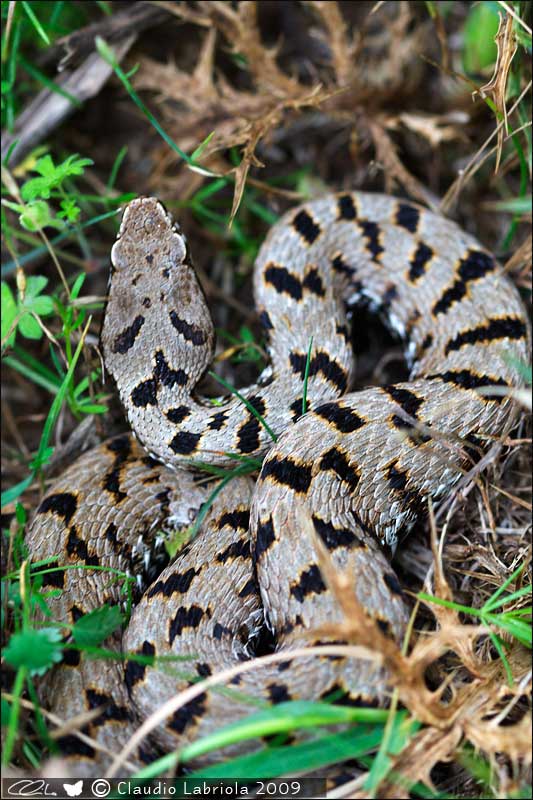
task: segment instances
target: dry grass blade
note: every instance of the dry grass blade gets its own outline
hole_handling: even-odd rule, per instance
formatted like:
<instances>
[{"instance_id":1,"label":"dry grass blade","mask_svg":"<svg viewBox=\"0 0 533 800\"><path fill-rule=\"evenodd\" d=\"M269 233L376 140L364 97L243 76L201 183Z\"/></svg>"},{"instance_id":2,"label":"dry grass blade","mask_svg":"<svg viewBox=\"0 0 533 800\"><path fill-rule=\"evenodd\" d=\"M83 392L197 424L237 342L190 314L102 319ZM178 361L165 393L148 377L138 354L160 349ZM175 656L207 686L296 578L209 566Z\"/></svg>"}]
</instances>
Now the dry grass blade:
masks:
<instances>
[{"instance_id":1,"label":"dry grass blade","mask_svg":"<svg viewBox=\"0 0 533 800\"><path fill-rule=\"evenodd\" d=\"M486 154L486 149L495 136L498 136L500 131L504 128L505 121L501 120L496 127L471 158L465 168L460 170L457 177L447 191L439 206L439 210L441 214L446 214L466 184L473 176L484 162L490 153ZM506 113L509 117L519 106L522 101L528 94L532 85L531 79L524 88L510 110Z\"/></svg>"},{"instance_id":2,"label":"dry grass blade","mask_svg":"<svg viewBox=\"0 0 533 800\"><path fill-rule=\"evenodd\" d=\"M218 28L230 43L234 52L242 54L246 59L250 71L258 86L270 91L274 96L297 95L301 88L299 82L282 72L276 62L276 49L269 50L264 47L257 24L257 4L249 0L239 3L236 9L219 0L213 0L209 2L200 1L197 5L200 13L195 19L202 18ZM181 4L172 12L186 19L193 19L190 7Z\"/></svg>"},{"instance_id":3,"label":"dry grass blade","mask_svg":"<svg viewBox=\"0 0 533 800\"><path fill-rule=\"evenodd\" d=\"M476 718L471 722L465 719L464 727L466 736L474 746L493 756L503 752L515 762L521 759L531 763L532 744L532 728L530 715L526 715L518 722L509 726L494 725L491 720Z\"/></svg>"},{"instance_id":4,"label":"dry grass blade","mask_svg":"<svg viewBox=\"0 0 533 800\"><path fill-rule=\"evenodd\" d=\"M394 800L411 797L410 790L412 785L420 781L431 789L435 791L430 775L436 763L451 761L462 738L461 725L452 725L448 731L442 731L432 728L425 729L417 733L402 751L400 755L391 760L390 778L380 786L380 798L387 800Z\"/></svg>"},{"instance_id":5,"label":"dry grass blade","mask_svg":"<svg viewBox=\"0 0 533 800\"><path fill-rule=\"evenodd\" d=\"M498 0L499 4L509 15L513 17L520 26L531 36L533 33L532 29L531 29L510 5L502 0Z\"/></svg>"},{"instance_id":6,"label":"dry grass blade","mask_svg":"<svg viewBox=\"0 0 533 800\"><path fill-rule=\"evenodd\" d=\"M523 274L526 285L529 289L530 278L533 256L533 243L532 239L529 235L516 250L513 254L507 261L504 266L504 271L521 275Z\"/></svg>"},{"instance_id":7,"label":"dry grass blade","mask_svg":"<svg viewBox=\"0 0 533 800\"><path fill-rule=\"evenodd\" d=\"M318 106L325 100L332 96L332 92L324 91L320 85L301 97L293 99L289 98L275 107L269 112L251 124L247 133L247 141L243 153L241 162L235 170L235 186L229 224L231 224L238 210L242 197L248 173L251 166L261 167L265 166L255 157L255 151L260 140L267 135L269 131L276 128L282 119L285 110L290 109L296 111L304 107Z\"/></svg>"},{"instance_id":8,"label":"dry grass blade","mask_svg":"<svg viewBox=\"0 0 533 800\"><path fill-rule=\"evenodd\" d=\"M217 153L230 147L243 146L241 163L234 169L235 183L230 225L239 207L250 168L263 166L254 154L259 142L280 125L288 112L297 113L303 109L317 107L338 93L339 89L325 90L319 85L310 88L284 75L275 64L275 54L261 45L255 19L255 3L242 3L236 12L224 4L212 3L205 11L211 15L214 26L206 34L194 70L190 74L180 70L172 63L163 65L145 58L144 68L136 79L136 88L160 91L164 88L165 95L182 105L178 120L173 109L164 109L170 120L178 122L180 146L186 150L196 146L199 140L212 136L202 152L202 160L207 163ZM258 84L258 93L237 91L221 75L215 80L213 66L217 27L231 43L233 51L243 53L253 66L252 73ZM188 7L183 7L178 14L188 19Z\"/></svg>"},{"instance_id":9,"label":"dry grass blade","mask_svg":"<svg viewBox=\"0 0 533 800\"><path fill-rule=\"evenodd\" d=\"M492 96L498 114L503 117L506 133L508 129L507 112L505 98L511 64L518 47L516 36L513 29L513 18L509 15L501 16L498 31L495 38L497 49L497 59L493 75L490 81L479 89L479 94L483 97L488 95ZM503 127L498 127L498 145L495 172L498 172L503 147L504 135Z\"/></svg>"},{"instance_id":10,"label":"dry grass blade","mask_svg":"<svg viewBox=\"0 0 533 800\"><path fill-rule=\"evenodd\" d=\"M308 4L320 18L324 26L327 40L331 49L332 61L337 83L341 86L354 81L354 56L356 49L354 42L350 41L345 20L339 8L338 3L330 0L309 0Z\"/></svg>"},{"instance_id":11,"label":"dry grass blade","mask_svg":"<svg viewBox=\"0 0 533 800\"><path fill-rule=\"evenodd\" d=\"M358 794L353 794L362 787L366 779L366 774L357 777L330 790L328 790L327 795L328 800L335 800L343 798L353 798L358 797Z\"/></svg>"},{"instance_id":12,"label":"dry grass blade","mask_svg":"<svg viewBox=\"0 0 533 800\"><path fill-rule=\"evenodd\" d=\"M453 114L440 115L418 114L411 112L403 112L397 117L392 117L386 121L386 128L396 127L399 122L413 132L426 139L432 147L436 148L445 142L467 138L459 126L464 125L469 121L468 115L461 112Z\"/></svg>"},{"instance_id":13,"label":"dry grass blade","mask_svg":"<svg viewBox=\"0 0 533 800\"><path fill-rule=\"evenodd\" d=\"M223 2L200 2L195 5L156 3L184 21L208 28L196 65L190 74L170 62L164 65L145 58L135 81L136 88L156 90L161 100L160 112L182 150L189 151L210 136L202 153L202 163L216 168L219 173L235 172L235 184L230 223L237 212L251 167L263 167L256 154L258 146L273 133L283 131L304 108L319 109L337 123L354 125L353 109L358 108L358 117L363 121L367 118L363 105L368 99L385 98L398 91L400 75L405 74L405 65L412 62L420 35L420 26L412 32L408 29L412 19L408 4L399 2L397 13L384 14L382 31L370 38L364 24L356 40L350 34L343 14L336 2L308 2L320 24L313 32L313 38L320 39L328 53L332 69L312 84L284 72L278 63L278 49L265 46L257 20L258 8L256 3L246 1L233 6ZM433 201L401 163L389 138L378 130L375 135L379 159L383 162L390 185L397 181L413 195L431 206ZM231 51L244 61L253 89L236 88L221 72L214 76L213 57L216 31L227 42ZM242 147L242 159L238 168L225 167L223 152L232 147ZM159 188L164 180L159 169L155 173ZM176 157L165 154L162 158L167 166ZM372 39L372 44L365 53L366 38ZM375 60L379 52L381 68L376 69ZM389 59L381 58L386 49Z\"/></svg>"},{"instance_id":14,"label":"dry grass blade","mask_svg":"<svg viewBox=\"0 0 533 800\"><path fill-rule=\"evenodd\" d=\"M436 203L424 186L407 170L398 157L395 144L386 131L384 125L379 118L372 118L368 117L365 121L374 143L376 151L376 159L383 167L386 191L394 195L394 188L397 184L403 187L412 197L417 199L433 210L437 208Z\"/></svg>"},{"instance_id":15,"label":"dry grass blade","mask_svg":"<svg viewBox=\"0 0 533 800\"><path fill-rule=\"evenodd\" d=\"M431 547L433 555L434 595L444 600L453 601L453 594L445 577L442 562L442 550L446 529L446 525L439 540L433 505L430 499L429 504L429 519L431 539ZM461 622L458 612L452 608L434 604L430 609L441 628L460 626ZM463 641L458 642L456 651L462 662L472 674L477 674L477 664L473 648L473 640L468 638Z\"/></svg>"}]
</instances>

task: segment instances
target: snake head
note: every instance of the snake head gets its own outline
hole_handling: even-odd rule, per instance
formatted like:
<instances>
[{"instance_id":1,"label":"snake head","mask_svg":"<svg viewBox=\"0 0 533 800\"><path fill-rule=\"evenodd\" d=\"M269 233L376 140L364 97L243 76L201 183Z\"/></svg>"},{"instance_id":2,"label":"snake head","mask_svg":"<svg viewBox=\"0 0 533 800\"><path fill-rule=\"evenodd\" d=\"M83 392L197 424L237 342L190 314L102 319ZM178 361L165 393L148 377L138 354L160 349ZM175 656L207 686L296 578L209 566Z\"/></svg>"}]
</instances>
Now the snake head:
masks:
<instances>
[{"instance_id":1,"label":"snake head","mask_svg":"<svg viewBox=\"0 0 533 800\"><path fill-rule=\"evenodd\" d=\"M129 203L124 212L118 236L111 252L111 259L115 270L130 269L134 263L136 267L163 265L172 267L183 263L186 258L187 249L185 238L164 207L155 197L140 197Z\"/></svg>"}]
</instances>

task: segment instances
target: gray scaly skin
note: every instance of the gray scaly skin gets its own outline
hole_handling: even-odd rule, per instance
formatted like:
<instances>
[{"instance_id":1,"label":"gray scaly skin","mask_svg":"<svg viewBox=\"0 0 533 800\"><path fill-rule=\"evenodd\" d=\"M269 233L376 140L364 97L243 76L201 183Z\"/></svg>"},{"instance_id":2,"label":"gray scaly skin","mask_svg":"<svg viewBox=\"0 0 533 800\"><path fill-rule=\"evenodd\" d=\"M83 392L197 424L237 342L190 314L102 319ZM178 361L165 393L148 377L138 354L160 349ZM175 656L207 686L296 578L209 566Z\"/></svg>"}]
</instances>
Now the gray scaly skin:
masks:
<instances>
[{"instance_id":1,"label":"gray scaly skin","mask_svg":"<svg viewBox=\"0 0 533 800\"><path fill-rule=\"evenodd\" d=\"M89 730L97 741L116 750L131 732L135 714L146 715L197 677L203 677L248 657L249 645L264 615L280 650L312 642L312 630L341 617L322 579L313 541L302 534L297 515L305 508L336 566L351 574L355 593L384 631L400 640L406 625L406 605L382 544L394 547L432 498L444 497L469 463L469 447L481 448L502 430L513 404L501 391L521 383L515 364L528 356L526 316L517 293L490 254L455 224L412 204L384 196L354 192L327 196L290 211L272 228L258 256L254 273L255 300L269 343L271 364L254 385L238 390L279 437L274 447L268 432L240 399L232 396L215 405L193 391L213 356L213 325L190 261L186 240L155 198L136 199L127 207L112 254L113 270L102 336L106 366L115 379L134 434L151 456L127 436L132 453L110 466L109 442L82 457L41 503L28 536L33 559L54 555L60 564L115 564L117 549L125 562L141 531L163 524L168 512L157 499L164 484L172 511L166 526L183 523L188 514L176 510L182 497L192 513L209 493L191 480L190 459L234 466L228 453L266 458L254 491L246 480L233 481L212 505L198 536L144 593L123 636L122 649L147 655L191 655L189 674L128 662L123 683L118 665L105 676L93 662L61 666L46 680L44 697L56 709L61 694L64 717L107 701L106 712ZM248 702L230 702L218 692L206 694L175 714L155 737L158 746L169 750L249 713L255 702L322 698L340 687L355 702L382 702L386 696L386 677L367 661L307 658L244 674L235 687ZM410 381L349 394L353 369L348 314L360 302L370 303L404 339L411 370ZM68 621L105 601L101 573L72 571L53 613ZM78 748L77 773L91 774L97 755ZM306 412L302 417L303 376L312 336Z\"/></svg>"}]
</instances>

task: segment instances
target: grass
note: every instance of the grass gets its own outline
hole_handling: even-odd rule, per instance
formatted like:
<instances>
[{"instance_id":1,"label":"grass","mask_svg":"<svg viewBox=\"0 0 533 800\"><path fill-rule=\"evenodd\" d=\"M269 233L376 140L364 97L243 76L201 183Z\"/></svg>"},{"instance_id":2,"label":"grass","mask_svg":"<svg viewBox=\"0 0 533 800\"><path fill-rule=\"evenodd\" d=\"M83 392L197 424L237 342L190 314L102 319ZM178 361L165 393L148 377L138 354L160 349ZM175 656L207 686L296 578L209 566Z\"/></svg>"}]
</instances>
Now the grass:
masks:
<instances>
[{"instance_id":1,"label":"grass","mask_svg":"<svg viewBox=\"0 0 533 800\"><path fill-rule=\"evenodd\" d=\"M518 607L507 611L497 612L500 607L530 597L532 589L530 584L522 586L517 590L508 594L504 594L508 587L521 576L526 564L522 564L512 573L483 605L480 609L467 606L441 598L433 597L423 592L418 593L418 599L443 606L479 619L486 626L489 637L505 667L510 687L514 683L512 671L505 653L505 642L500 635L494 632L495 628L502 633L517 640L528 649L532 649L532 636L531 617L533 609L531 605Z\"/></svg>"},{"instance_id":2,"label":"grass","mask_svg":"<svg viewBox=\"0 0 533 800\"><path fill-rule=\"evenodd\" d=\"M257 752L227 760L223 764L205 768L192 773L191 778L237 778L245 776L260 775L264 778L272 778L301 769L310 770L333 765L352 757L369 754L375 750L382 738L383 725L387 718L387 711L372 709L349 709L345 707L311 702L294 701L280 704L267 710L257 712L234 724L226 727L185 747L178 753L171 753L138 772L134 777L139 779L161 776L180 763L185 764L216 750L251 739L290 733L307 729L320 735L288 748L281 744L261 748ZM321 729L331 725L348 725L353 727L340 734L322 734Z\"/></svg>"},{"instance_id":3,"label":"grass","mask_svg":"<svg viewBox=\"0 0 533 800\"><path fill-rule=\"evenodd\" d=\"M2 220L7 257L2 266L2 346L5 381L39 397L38 424L33 423L7 448L13 479L2 496L2 507L14 519L4 537L10 548L10 569L2 583L7 659L13 670L13 684L2 706L5 729L4 763L36 768L45 750L57 750L38 705L35 682L41 672L56 663L64 649L57 622L48 617L41 627L33 622L36 609L46 612L49 595L42 591L42 577L53 569L45 564L27 565L23 536L29 509L35 506L37 489L44 481L60 425L71 427L88 416L98 418L107 411L107 399L100 385L101 372L94 348L97 331L94 316L102 309L104 289L97 295L85 294L93 266L104 259L117 227L117 209L140 191L142 173L134 186L127 176L135 137L127 145L111 142L114 157L106 170L99 161L103 152L92 145L88 156L75 154L59 130L50 139L52 154L40 148L15 168L4 158L2 182ZM353 709L334 704L282 703L197 741L149 766L137 777L158 775L232 742L270 735L279 737L260 750L193 773L193 777L281 776L301 768L324 768L356 757L366 770L363 789L374 798L389 781L402 781L394 755L409 752L425 729L409 711ZM276 220L283 192L303 194L324 149L319 143L315 157L292 158L289 144L273 145L272 165L281 157L280 175L267 164L267 180L261 183L252 172L242 195L238 215L231 220L232 194L243 158L240 146L228 145L218 152L218 167L205 167L219 130L204 131L194 145L182 148L169 108L162 102L154 114L132 83L138 67L129 71L116 62L112 49L99 39L98 50L111 66L132 107L174 156L185 164L193 190L174 204L221 247L228 263L250 265L267 227ZM471 170L461 177L459 188L476 227L504 253L517 247L530 206L532 147L528 93L520 99L498 144L502 169L494 176L495 157L483 143L528 86L531 45L526 4L508 3L516 16L512 30L519 47L511 62L504 92L486 92L483 100L490 114L471 135L477 149ZM2 3L2 125L10 131L25 103L42 88L65 93L37 60L56 40L93 20L82 3ZM502 584L488 595L482 573L461 578L460 602L418 591L418 600L481 623L486 633L474 642L481 652L484 639L493 645L493 658L501 662L509 688L516 686L514 655L517 647L531 648L530 587L523 582L524 560L495 544L500 562L513 565ZM474 89L489 81L497 50L492 39L505 3L469 4L458 29L450 4L425 3L429 20L462 43L458 61L450 60L457 76ZM103 608L81 618L72 628L72 645L93 657L117 658L99 644L123 620L123 610ZM479 782L481 796L527 796L527 782L519 780L508 792L490 768L490 758L463 742L452 755L455 761ZM220 480L190 531L196 534L211 502L236 476L255 473L261 466L258 460L238 458L230 471L196 463L194 467ZM220 331L257 368L261 348L248 327L244 332ZM497 520L506 516L510 531L519 512L501 498L493 500ZM277 434L229 382L217 378L264 426L274 442ZM316 727L313 738L290 745L283 742L283 734L310 726ZM413 777L407 787L414 797L444 797ZM431 157L432 178L445 187L453 182L453 175ZM249 54L235 46L234 67L244 74L254 67ZM324 182L341 185L349 156L345 147L340 164ZM131 604L130 578L117 574L115 579L123 581L126 611ZM468 158L469 150L464 142L450 153L450 161ZM311 339L304 378L302 412L306 412ZM358 175L366 174L367 136L358 137L365 156ZM472 507L465 528L483 527ZM21 710L28 700L35 708L29 725ZM23 418L36 417L31 405L23 402ZM458 548L463 537L459 522L453 543ZM415 104L410 110L427 114L430 109ZM280 117L272 129L282 131L285 121ZM330 731L333 724L344 724L346 731ZM112 9L98 3L102 18ZM391 114L388 100L381 113ZM428 94L420 86L418 98ZM120 103L112 113L122 114Z\"/></svg>"}]
</instances>

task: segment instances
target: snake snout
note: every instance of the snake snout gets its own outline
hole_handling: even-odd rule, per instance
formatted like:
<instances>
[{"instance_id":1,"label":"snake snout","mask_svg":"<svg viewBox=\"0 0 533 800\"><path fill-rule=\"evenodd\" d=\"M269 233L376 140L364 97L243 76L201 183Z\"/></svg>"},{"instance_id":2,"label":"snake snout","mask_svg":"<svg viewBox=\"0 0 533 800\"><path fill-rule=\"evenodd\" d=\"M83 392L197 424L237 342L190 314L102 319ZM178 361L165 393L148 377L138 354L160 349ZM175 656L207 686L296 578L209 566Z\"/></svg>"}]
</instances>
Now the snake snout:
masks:
<instances>
[{"instance_id":1,"label":"snake snout","mask_svg":"<svg viewBox=\"0 0 533 800\"><path fill-rule=\"evenodd\" d=\"M171 226L171 221L168 213L161 202L153 197L139 197L130 202L125 209L119 233L119 237L130 236L134 238L146 236L151 238L158 237L163 231Z\"/></svg>"}]
</instances>

